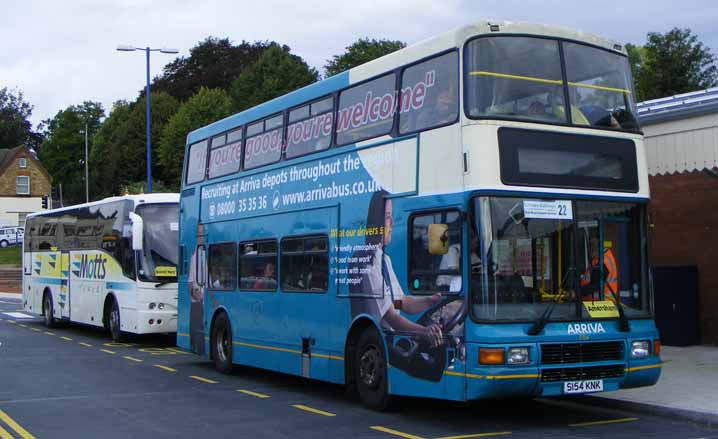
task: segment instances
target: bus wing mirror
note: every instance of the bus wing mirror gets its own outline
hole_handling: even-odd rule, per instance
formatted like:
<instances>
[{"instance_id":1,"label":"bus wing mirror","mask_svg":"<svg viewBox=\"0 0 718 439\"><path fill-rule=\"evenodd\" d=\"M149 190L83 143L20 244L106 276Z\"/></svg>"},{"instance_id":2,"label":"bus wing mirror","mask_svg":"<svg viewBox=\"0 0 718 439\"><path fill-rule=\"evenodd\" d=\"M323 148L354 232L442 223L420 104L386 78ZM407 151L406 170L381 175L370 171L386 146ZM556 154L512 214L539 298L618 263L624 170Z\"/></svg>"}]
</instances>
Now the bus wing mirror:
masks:
<instances>
[{"instance_id":1,"label":"bus wing mirror","mask_svg":"<svg viewBox=\"0 0 718 439\"><path fill-rule=\"evenodd\" d=\"M142 217L138 215L133 212L130 212L129 215L132 225L132 250L143 250L143 221Z\"/></svg>"},{"instance_id":2,"label":"bus wing mirror","mask_svg":"<svg viewBox=\"0 0 718 439\"><path fill-rule=\"evenodd\" d=\"M448 224L430 224L428 227L428 236L429 240L428 250L431 255L443 255L447 253L449 245L448 228Z\"/></svg>"}]
</instances>

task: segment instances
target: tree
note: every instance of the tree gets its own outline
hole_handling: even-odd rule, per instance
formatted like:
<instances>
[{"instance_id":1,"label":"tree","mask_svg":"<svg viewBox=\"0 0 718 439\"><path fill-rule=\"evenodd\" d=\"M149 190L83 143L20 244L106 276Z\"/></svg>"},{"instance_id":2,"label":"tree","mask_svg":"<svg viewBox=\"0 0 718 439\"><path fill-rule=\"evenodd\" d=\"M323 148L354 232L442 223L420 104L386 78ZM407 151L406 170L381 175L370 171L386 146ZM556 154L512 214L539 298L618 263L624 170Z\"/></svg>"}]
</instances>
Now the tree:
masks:
<instances>
[{"instance_id":1,"label":"tree","mask_svg":"<svg viewBox=\"0 0 718 439\"><path fill-rule=\"evenodd\" d=\"M289 47L274 44L268 48L254 65L244 70L233 83L230 92L234 105L235 110L240 111L270 100L317 81L318 77L317 71L309 66L301 57L291 54Z\"/></svg>"},{"instance_id":2,"label":"tree","mask_svg":"<svg viewBox=\"0 0 718 439\"><path fill-rule=\"evenodd\" d=\"M324 65L325 73L325 77L329 77L393 52L406 47L406 43L396 40L380 40L365 38L361 38L351 45L346 47L346 51L340 55L336 55Z\"/></svg>"},{"instance_id":3,"label":"tree","mask_svg":"<svg viewBox=\"0 0 718 439\"><path fill-rule=\"evenodd\" d=\"M104 114L102 104L95 102L87 101L80 105L72 106L58 112L56 116L43 122L45 140L41 145L39 152L39 157L45 167L53 178L53 185L62 184L63 192L63 198L69 204L85 202L85 138L84 131L87 124L89 135L92 139L92 133L97 132Z\"/></svg>"},{"instance_id":4,"label":"tree","mask_svg":"<svg viewBox=\"0 0 718 439\"><path fill-rule=\"evenodd\" d=\"M647 100L718 86L718 69L715 64L716 59L708 47L704 46L689 29L675 28L664 34L649 32L647 42L642 50L638 52L638 70L635 77L640 99Z\"/></svg>"},{"instance_id":5,"label":"tree","mask_svg":"<svg viewBox=\"0 0 718 439\"><path fill-rule=\"evenodd\" d=\"M32 132L32 125L28 118L31 116L33 107L23 99L23 94L20 90L13 91L5 87L0 90L0 149L11 148L24 144L30 147L36 147L41 139L38 133Z\"/></svg>"},{"instance_id":6,"label":"tree","mask_svg":"<svg viewBox=\"0 0 718 439\"><path fill-rule=\"evenodd\" d=\"M167 185L178 189L181 176L185 144L188 133L193 130L228 116L232 111L232 102L226 92L220 89L209 89L202 87L197 94L181 105L177 111L169 120L164 130L157 150L159 163L164 167L164 180Z\"/></svg>"},{"instance_id":7,"label":"tree","mask_svg":"<svg viewBox=\"0 0 718 439\"><path fill-rule=\"evenodd\" d=\"M146 180L146 127L145 100L143 96L134 103L130 104L122 101L116 104L103 126L94 142L90 158L92 167L92 180L98 197L118 194L121 186L136 181ZM163 180L166 176L165 170L159 163L158 147L163 129L171 117L179 109L179 102L167 93L162 92L158 93L152 92L150 101L152 160L152 171L153 179Z\"/></svg>"},{"instance_id":8,"label":"tree","mask_svg":"<svg viewBox=\"0 0 718 439\"><path fill-rule=\"evenodd\" d=\"M228 89L233 81L248 67L255 64L266 48L274 43L266 42L259 42L251 43L243 41L238 45L233 45L228 38L221 39L212 37L208 37L190 50L190 57L180 57L165 66L162 74L153 81L152 90L156 92L165 92L182 101L186 100L198 92L201 87Z\"/></svg>"}]
</instances>

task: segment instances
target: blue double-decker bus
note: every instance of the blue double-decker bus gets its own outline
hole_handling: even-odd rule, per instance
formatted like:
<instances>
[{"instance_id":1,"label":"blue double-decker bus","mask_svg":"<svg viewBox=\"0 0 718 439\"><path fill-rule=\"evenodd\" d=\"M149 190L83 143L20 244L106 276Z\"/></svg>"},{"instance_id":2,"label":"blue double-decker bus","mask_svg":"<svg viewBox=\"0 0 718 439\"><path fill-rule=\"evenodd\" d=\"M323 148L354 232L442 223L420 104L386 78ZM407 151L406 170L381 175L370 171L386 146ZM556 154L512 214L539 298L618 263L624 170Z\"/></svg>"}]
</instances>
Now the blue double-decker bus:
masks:
<instances>
[{"instance_id":1,"label":"blue double-decker bus","mask_svg":"<svg viewBox=\"0 0 718 439\"><path fill-rule=\"evenodd\" d=\"M236 363L347 385L369 407L384 409L393 394L460 400L508 396L554 396L653 385L660 375L660 341L652 316L652 299L647 257L648 178L642 136L637 120L626 48L614 41L569 30L516 22L480 22L417 44L191 132L187 138L180 204L180 236L178 345L213 360L218 370L229 373Z\"/></svg>"}]
</instances>

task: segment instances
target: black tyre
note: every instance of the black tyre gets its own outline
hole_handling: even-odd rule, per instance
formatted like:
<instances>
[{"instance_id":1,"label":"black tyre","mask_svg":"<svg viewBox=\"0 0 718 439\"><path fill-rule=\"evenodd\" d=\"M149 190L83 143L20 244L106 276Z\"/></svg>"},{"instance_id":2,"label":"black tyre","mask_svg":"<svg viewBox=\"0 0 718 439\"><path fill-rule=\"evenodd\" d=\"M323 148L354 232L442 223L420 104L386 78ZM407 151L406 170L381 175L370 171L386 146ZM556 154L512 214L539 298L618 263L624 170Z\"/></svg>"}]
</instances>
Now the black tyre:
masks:
<instances>
[{"instance_id":1,"label":"black tyre","mask_svg":"<svg viewBox=\"0 0 718 439\"><path fill-rule=\"evenodd\" d=\"M120 309L118 304L116 300L113 300L108 317L108 328L110 332L112 338L114 342L122 342L126 339L126 335L121 329L121 320Z\"/></svg>"},{"instance_id":2,"label":"black tyre","mask_svg":"<svg viewBox=\"0 0 718 439\"><path fill-rule=\"evenodd\" d=\"M4 248L8 247L9 243L7 240L1 240L0 243L0 248Z\"/></svg>"},{"instance_id":3,"label":"black tyre","mask_svg":"<svg viewBox=\"0 0 718 439\"><path fill-rule=\"evenodd\" d=\"M354 358L354 376L357 392L362 403L369 408L376 410L384 410L388 408L390 403L390 396L388 392L388 374L386 357L382 340L377 330L373 327L368 327L361 335L357 344L356 354Z\"/></svg>"},{"instance_id":4,"label":"black tyre","mask_svg":"<svg viewBox=\"0 0 718 439\"><path fill-rule=\"evenodd\" d=\"M231 325L227 316L224 312L217 316L211 336L211 341L210 346L212 358L216 369L220 372L226 374L231 374L234 369L232 361L233 346L232 337Z\"/></svg>"},{"instance_id":5,"label":"black tyre","mask_svg":"<svg viewBox=\"0 0 718 439\"><path fill-rule=\"evenodd\" d=\"M49 328L55 327L57 322L54 317L54 310L53 306L52 295L50 292L46 292L43 298L43 311L44 321L45 325Z\"/></svg>"}]
</instances>

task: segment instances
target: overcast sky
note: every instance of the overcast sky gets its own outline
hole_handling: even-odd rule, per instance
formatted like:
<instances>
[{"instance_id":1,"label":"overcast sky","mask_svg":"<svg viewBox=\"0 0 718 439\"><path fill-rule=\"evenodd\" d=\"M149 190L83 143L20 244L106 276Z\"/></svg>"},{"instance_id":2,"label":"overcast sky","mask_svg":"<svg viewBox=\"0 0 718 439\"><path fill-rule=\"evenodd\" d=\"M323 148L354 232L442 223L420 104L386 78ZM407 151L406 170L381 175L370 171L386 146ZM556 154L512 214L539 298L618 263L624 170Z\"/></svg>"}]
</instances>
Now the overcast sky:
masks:
<instances>
[{"instance_id":1,"label":"overcast sky","mask_svg":"<svg viewBox=\"0 0 718 439\"><path fill-rule=\"evenodd\" d=\"M714 0L681 1L645 0L622 1L492 0L463 1L459 0L364 0L336 2L315 0L285 1L171 0L2 0L0 22L0 86L22 90L25 100L34 106L32 121L35 125L67 107L88 100L101 102L108 113L113 102L119 99L134 100L145 83L145 60L143 52L116 52L118 44L179 48L180 55L152 54L151 73L155 77L174 56L187 56L190 48L208 36L227 37L234 41L272 40L285 44L321 72L326 61L360 37L399 39L410 44L459 26L483 19L522 20L569 27L636 44L644 44L647 32L665 32L674 27L688 27L717 54L718 47L718 3Z\"/></svg>"}]
</instances>

